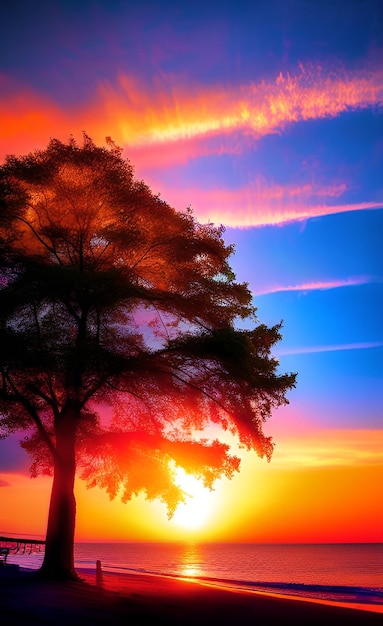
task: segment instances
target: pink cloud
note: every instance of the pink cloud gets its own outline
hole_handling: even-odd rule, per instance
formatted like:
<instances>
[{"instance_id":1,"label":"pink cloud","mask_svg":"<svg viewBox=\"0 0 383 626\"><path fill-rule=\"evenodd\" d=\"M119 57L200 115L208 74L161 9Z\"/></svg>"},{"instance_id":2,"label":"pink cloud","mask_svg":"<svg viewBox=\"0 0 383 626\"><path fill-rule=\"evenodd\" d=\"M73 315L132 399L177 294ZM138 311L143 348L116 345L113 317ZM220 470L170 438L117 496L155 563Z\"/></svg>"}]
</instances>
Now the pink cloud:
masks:
<instances>
[{"instance_id":1,"label":"pink cloud","mask_svg":"<svg viewBox=\"0 0 383 626\"><path fill-rule=\"evenodd\" d=\"M366 276L362 276L358 277L351 277L347 279L342 279L336 280L305 283L294 285L287 285L271 286L261 291L263 292L255 291L256 295L260 295L288 291L300 291L304 292L316 290L325 290L348 286L353 286L371 283L372 282L377 282L372 277Z\"/></svg>"},{"instance_id":2,"label":"pink cloud","mask_svg":"<svg viewBox=\"0 0 383 626\"><path fill-rule=\"evenodd\" d=\"M296 221L303 221L307 219L345 212L366 210L379 209L383 208L383 201L379 202L365 202L349 204L329 205L320 205L305 207L287 206L275 211L272 210L262 211L253 210L249 207L242 211L240 207L237 214L234 209L233 214L225 214L219 210L211 211L205 216L214 223L223 223L234 228L247 228L277 225L282 225ZM196 211L197 215L202 219L201 213Z\"/></svg>"},{"instance_id":3,"label":"pink cloud","mask_svg":"<svg viewBox=\"0 0 383 626\"><path fill-rule=\"evenodd\" d=\"M341 195L346 189L346 185L335 185L316 189L313 185L293 186L269 186L257 184L251 184L235 190L219 188L206 190L185 187L182 189L161 187L161 194L168 202L178 208L187 207L192 198L192 207L198 219L202 221L208 221L234 228L249 228L282 225L328 215L346 212L379 209L383 208L383 201L337 204L329 202L311 204L316 197L326 197L330 199Z\"/></svg>"}]
</instances>

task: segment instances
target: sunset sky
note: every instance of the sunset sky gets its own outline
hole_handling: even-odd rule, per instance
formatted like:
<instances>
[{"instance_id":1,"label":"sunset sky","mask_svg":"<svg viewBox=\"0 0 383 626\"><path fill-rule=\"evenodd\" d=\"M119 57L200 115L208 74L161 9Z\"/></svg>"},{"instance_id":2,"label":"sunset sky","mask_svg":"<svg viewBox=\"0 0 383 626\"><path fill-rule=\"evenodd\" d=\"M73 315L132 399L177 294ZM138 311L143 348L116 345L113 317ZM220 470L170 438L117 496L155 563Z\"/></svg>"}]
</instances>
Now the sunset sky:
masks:
<instances>
[{"instance_id":1,"label":"sunset sky","mask_svg":"<svg viewBox=\"0 0 383 626\"><path fill-rule=\"evenodd\" d=\"M178 210L191 206L198 221L226 225L225 240L236 245L232 265L239 281L248 281L261 322L271 325L283 320L283 339L275 350L282 371L298 372L298 387L288 394L290 405L275 412L265 428L277 445L271 463L242 452L242 470L231 481L221 480L213 492L196 493L194 509L169 522L164 505L138 499L126 505L78 482L77 540L156 540L185 539L282 542L383 541L383 240L383 3L379 0L284 0L162 2L112 0L12 1L0 10L0 161L9 153L23 154L46 145L51 137L80 139L83 130L100 146L110 136L135 166L135 174ZM50 479L29 479L29 460L18 445L19 435L0 442L0 532L45 535Z\"/></svg>"}]
</instances>

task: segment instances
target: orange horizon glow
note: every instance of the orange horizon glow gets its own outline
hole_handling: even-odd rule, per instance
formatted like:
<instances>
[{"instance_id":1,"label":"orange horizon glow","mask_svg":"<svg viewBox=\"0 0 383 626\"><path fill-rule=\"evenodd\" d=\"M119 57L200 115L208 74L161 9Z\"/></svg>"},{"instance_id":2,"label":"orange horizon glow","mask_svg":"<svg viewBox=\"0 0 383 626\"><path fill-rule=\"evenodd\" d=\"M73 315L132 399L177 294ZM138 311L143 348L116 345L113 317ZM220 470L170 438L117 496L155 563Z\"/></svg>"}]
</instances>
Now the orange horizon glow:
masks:
<instances>
[{"instance_id":1,"label":"orange horizon glow","mask_svg":"<svg viewBox=\"0 0 383 626\"><path fill-rule=\"evenodd\" d=\"M242 469L232 480L220 479L212 492L198 484L197 500L185 514L203 516L194 523L185 523L185 518L168 520L166 507L158 501L150 502L139 496L126 504L117 499L110 501L106 493L98 489L87 489L83 481L76 480L77 514L76 541L191 541L275 543L373 543L382 541L383 503L376 493L376 485L383 481L382 431L337 431L308 432L296 437L282 437L283 443L277 443L272 461L268 463L249 453L242 453ZM2 479L10 485L1 487L2 507L0 518L0 531L44 536L49 501L51 478L43 477L31 480L26 474L5 474ZM197 509L209 505L205 512ZM28 509L28 520L24 517Z\"/></svg>"}]
</instances>

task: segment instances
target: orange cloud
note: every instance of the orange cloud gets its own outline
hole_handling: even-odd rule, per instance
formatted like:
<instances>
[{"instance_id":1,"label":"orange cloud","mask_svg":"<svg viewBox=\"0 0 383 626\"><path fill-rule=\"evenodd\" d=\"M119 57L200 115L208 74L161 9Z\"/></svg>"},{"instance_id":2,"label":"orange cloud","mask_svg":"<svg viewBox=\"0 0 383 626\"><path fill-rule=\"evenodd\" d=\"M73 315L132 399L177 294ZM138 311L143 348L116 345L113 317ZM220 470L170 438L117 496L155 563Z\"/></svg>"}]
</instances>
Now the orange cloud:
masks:
<instances>
[{"instance_id":1,"label":"orange cloud","mask_svg":"<svg viewBox=\"0 0 383 626\"><path fill-rule=\"evenodd\" d=\"M279 75L275 80L236 86L177 86L162 82L149 89L134 78L121 74L115 84L104 83L99 86L98 93L86 106L65 110L25 90L13 96L3 97L0 113L2 117L2 153L31 149L53 135L61 138L86 130L95 141L103 141L108 134L120 145L129 146L129 150L137 150L146 166L156 166L164 162L178 162L208 153L244 151L256 138L281 131L288 124L337 116L343 112L383 105L383 70L330 73L319 67L300 66L296 75ZM163 157L158 161L158 150L160 146Z\"/></svg>"},{"instance_id":2,"label":"orange cloud","mask_svg":"<svg viewBox=\"0 0 383 626\"><path fill-rule=\"evenodd\" d=\"M134 165L140 170L149 167L161 170L173 163L184 163L193 158L215 154L240 153L250 147L256 139L270 133L279 132L289 123L335 116L345 111L383 105L383 70L329 74L324 69L301 67L296 75L279 75L274 81L248 84L236 87L178 87L162 83L150 89L131 77L120 75L115 85L103 83L90 103L66 110L26 89L10 88L5 77L1 81L5 95L0 104L2 126L0 134L0 158L11 152L21 153L44 147L52 136L67 140L71 134L78 138L84 129L98 144L104 144L106 134L125 148ZM346 190L346 185L341 183L321 187L310 184L285 186L270 185L260 179L237 190L222 189L170 188L157 189L168 202L181 209L193 202L193 209L198 219L238 228L248 228L283 224L336 213L382 208L383 201L348 203L335 202Z\"/></svg>"},{"instance_id":3,"label":"orange cloud","mask_svg":"<svg viewBox=\"0 0 383 626\"><path fill-rule=\"evenodd\" d=\"M160 84L154 96L133 79L121 74L116 86L104 83L100 88L100 94L109 118L117 120L123 140L130 145L164 144L200 136L231 133L239 130L257 137L279 131L289 123L336 116L346 111L383 104L383 71L378 71L329 74L322 67L301 66L296 76L280 73L274 81L255 83L234 87L215 86L200 88L189 85L185 88Z\"/></svg>"}]
</instances>

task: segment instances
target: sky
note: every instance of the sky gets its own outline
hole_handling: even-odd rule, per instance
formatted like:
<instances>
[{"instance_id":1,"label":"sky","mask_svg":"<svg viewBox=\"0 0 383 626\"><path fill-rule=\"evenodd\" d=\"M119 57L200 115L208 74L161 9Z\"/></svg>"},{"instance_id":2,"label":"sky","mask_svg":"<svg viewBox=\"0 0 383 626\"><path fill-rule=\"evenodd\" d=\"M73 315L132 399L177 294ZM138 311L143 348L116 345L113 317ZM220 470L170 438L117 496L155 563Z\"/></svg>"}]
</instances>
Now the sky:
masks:
<instances>
[{"instance_id":1,"label":"sky","mask_svg":"<svg viewBox=\"0 0 383 626\"><path fill-rule=\"evenodd\" d=\"M198 221L225 225L224 240L236 245L231 264L239 281L249 283L261 323L272 325L283 321L283 339L275 349L281 371L298 372L297 388L288 394L290 404L275 411L264 429L277 443L271 463L242 452L242 470L230 481L222 479L211 494L193 484L187 486L195 498L169 522L164 505L139 498L125 505L77 481L77 540L188 540L286 542L383 542L383 336L382 318L383 288L383 3L379 0L307 0L157 2L120 0L35 2L16 0L1 8L0 77L0 162L8 154L23 154L46 146L52 136L65 141L72 135L80 140L83 130L100 146L110 136L134 165L137 178L145 180L163 199L181 211L190 205ZM0 441L0 531L44 536L51 479L29 479L28 459L18 445L19 435Z\"/></svg>"}]
</instances>

